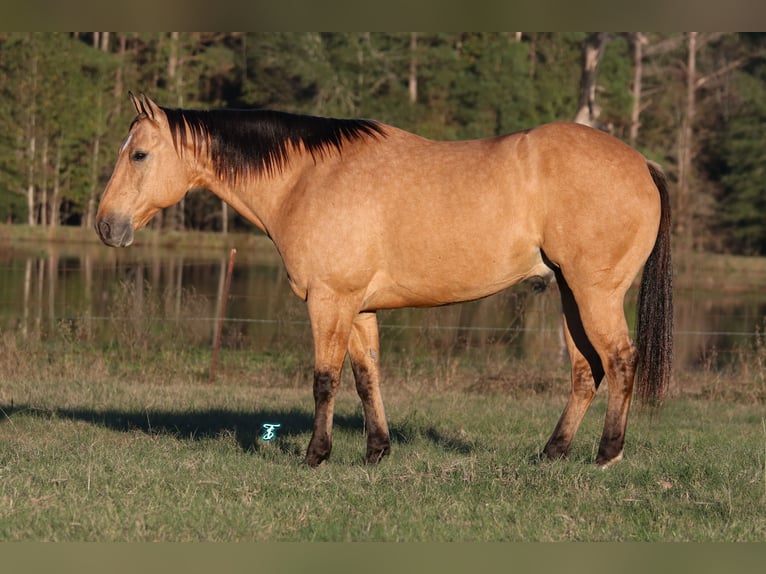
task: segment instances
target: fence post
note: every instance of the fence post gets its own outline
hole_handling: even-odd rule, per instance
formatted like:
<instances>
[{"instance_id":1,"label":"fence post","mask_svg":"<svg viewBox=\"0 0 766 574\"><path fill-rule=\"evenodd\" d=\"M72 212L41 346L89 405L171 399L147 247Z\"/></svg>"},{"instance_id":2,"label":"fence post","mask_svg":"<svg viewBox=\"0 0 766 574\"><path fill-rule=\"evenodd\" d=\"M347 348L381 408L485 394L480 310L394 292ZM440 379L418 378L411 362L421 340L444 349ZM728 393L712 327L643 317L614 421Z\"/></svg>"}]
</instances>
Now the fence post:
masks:
<instances>
[{"instance_id":1,"label":"fence post","mask_svg":"<svg viewBox=\"0 0 766 574\"><path fill-rule=\"evenodd\" d=\"M214 379L218 353L219 350L228 297L231 284L233 269L236 253L236 249L232 248L230 254L228 268L223 292L220 303L218 322L216 332L213 343L213 349L212 358L209 376L209 382L212 383Z\"/></svg>"}]
</instances>

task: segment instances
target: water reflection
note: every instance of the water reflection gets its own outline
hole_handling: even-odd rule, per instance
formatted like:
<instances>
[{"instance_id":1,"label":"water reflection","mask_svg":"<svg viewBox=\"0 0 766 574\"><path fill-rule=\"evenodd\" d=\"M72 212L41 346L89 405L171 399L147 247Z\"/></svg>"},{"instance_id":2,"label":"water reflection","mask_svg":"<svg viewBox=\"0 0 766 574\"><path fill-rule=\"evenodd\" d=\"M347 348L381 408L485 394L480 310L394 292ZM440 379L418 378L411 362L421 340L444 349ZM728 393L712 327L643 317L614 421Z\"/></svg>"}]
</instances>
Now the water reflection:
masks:
<instances>
[{"instance_id":1,"label":"water reflection","mask_svg":"<svg viewBox=\"0 0 766 574\"><path fill-rule=\"evenodd\" d=\"M63 321L108 340L117 323L138 316L154 320L182 322L190 344L209 346L214 335L228 261L228 252L191 253L182 251L133 248L125 250L108 249L98 245L68 245L63 244L0 252L0 329L54 336ZM467 304L431 309L404 309L379 312L383 352L415 355L455 355L487 350L535 361L564 361L565 355L559 319L559 301L555 287L542 294L534 294L529 286L521 285L498 295ZM293 295L271 245L264 251L237 255L223 331L223 345L269 352L299 346L310 353L310 332L305 304ZM724 363L754 344L756 330L765 327L766 299L752 296L726 297L710 293L676 291L676 362L680 368L710 367ZM635 304L631 296L628 307Z\"/></svg>"}]
</instances>

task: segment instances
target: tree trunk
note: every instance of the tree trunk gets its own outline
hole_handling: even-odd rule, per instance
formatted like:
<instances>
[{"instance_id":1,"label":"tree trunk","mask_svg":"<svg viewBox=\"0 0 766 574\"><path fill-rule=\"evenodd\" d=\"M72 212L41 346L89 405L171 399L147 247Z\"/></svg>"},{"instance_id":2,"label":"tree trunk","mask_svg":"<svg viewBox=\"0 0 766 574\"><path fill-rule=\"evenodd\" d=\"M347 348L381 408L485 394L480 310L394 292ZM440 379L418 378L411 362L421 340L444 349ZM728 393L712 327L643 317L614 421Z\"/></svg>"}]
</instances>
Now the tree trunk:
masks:
<instances>
[{"instance_id":1,"label":"tree trunk","mask_svg":"<svg viewBox=\"0 0 766 574\"><path fill-rule=\"evenodd\" d=\"M36 141L35 130L35 112L32 110L29 125L28 163L27 178L27 195L28 217L28 224L33 227L36 224L35 209L35 186L34 182L35 174Z\"/></svg>"},{"instance_id":2,"label":"tree trunk","mask_svg":"<svg viewBox=\"0 0 766 574\"><path fill-rule=\"evenodd\" d=\"M94 227L96 207L96 199L99 193L98 186L98 170L100 150L100 144L101 138L100 134L96 134L93 144L91 172L91 192L88 201L85 216L82 222L82 227L90 228ZM100 112L100 101L99 103L99 114Z\"/></svg>"},{"instance_id":3,"label":"tree trunk","mask_svg":"<svg viewBox=\"0 0 766 574\"><path fill-rule=\"evenodd\" d=\"M49 171L48 158L48 138L44 137L43 141L41 163L42 178L40 188L40 212L39 219L40 225L44 227L48 225L48 211L49 207L48 202L48 175Z\"/></svg>"},{"instance_id":4,"label":"tree trunk","mask_svg":"<svg viewBox=\"0 0 766 574\"><path fill-rule=\"evenodd\" d=\"M631 113L631 120L629 136L629 141L631 146L635 147L637 143L640 126L641 101L642 87L643 63L643 46L646 42L646 35L641 32L637 32L630 35L632 41L634 65L633 84L632 88L633 98Z\"/></svg>"},{"instance_id":5,"label":"tree trunk","mask_svg":"<svg viewBox=\"0 0 766 574\"><path fill-rule=\"evenodd\" d=\"M180 32L171 32L170 37L170 47L167 68L167 72L168 84L172 86L177 98L177 103L178 107L183 107L183 97L180 90L180 74L178 73L179 67L179 46Z\"/></svg>"},{"instance_id":6,"label":"tree trunk","mask_svg":"<svg viewBox=\"0 0 766 574\"><path fill-rule=\"evenodd\" d=\"M95 111L97 118L97 126L93 144L91 172L91 192L88 200L85 214L81 222L81 226L88 228L93 228L95 221L96 207L96 200L100 192L99 176L100 156L100 146L103 133L105 131L107 122L102 94L98 93ZM105 52L109 50L109 32L102 32L99 37L94 34L93 46Z\"/></svg>"},{"instance_id":7,"label":"tree trunk","mask_svg":"<svg viewBox=\"0 0 766 574\"><path fill-rule=\"evenodd\" d=\"M416 104L418 95L418 81L417 70L418 66L417 53L417 32L412 32L410 36L410 56L409 79L408 88L409 86L409 103L412 105Z\"/></svg>"},{"instance_id":8,"label":"tree trunk","mask_svg":"<svg viewBox=\"0 0 766 574\"><path fill-rule=\"evenodd\" d=\"M54 169L54 175L53 188L51 200L50 217L50 226L57 227L60 222L61 201L62 153L62 141L59 137L56 144L56 157Z\"/></svg>"},{"instance_id":9,"label":"tree trunk","mask_svg":"<svg viewBox=\"0 0 766 574\"><path fill-rule=\"evenodd\" d=\"M84 216L81 221L81 226L87 228L93 228L95 222L96 204L96 200L100 192L99 177L99 169L100 147L104 122L103 99L100 92L95 103L93 112L96 117L96 128L93 143L91 160L90 191Z\"/></svg>"},{"instance_id":10,"label":"tree trunk","mask_svg":"<svg viewBox=\"0 0 766 574\"><path fill-rule=\"evenodd\" d=\"M124 76L123 71L127 45L127 36L124 34L118 34L119 49L117 55L120 61L115 72L114 89L113 88L114 103L113 114L115 119L120 117L120 113L122 108L122 103L125 98L124 87Z\"/></svg>"},{"instance_id":11,"label":"tree trunk","mask_svg":"<svg viewBox=\"0 0 766 574\"><path fill-rule=\"evenodd\" d=\"M591 126L595 126L597 118L600 114L600 110L596 103L597 70L609 39L607 32L589 33L583 44L583 63L581 75L578 109L574 119L575 122Z\"/></svg>"},{"instance_id":12,"label":"tree trunk","mask_svg":"<svg viewBox=\"0 0 766 574\"><path fill-rule=\"evenodd\" d=\"M690 233L690 197L693 143L693 126L696 103L696 68L697 32L688 32L688 53L686 81L686 99L679 144L678 187L678 200L676 214L676 229L680 236Z\"/></svg>"},{"instance_id":13,"label":"tree trunk","mask_svg":"<svg viewBox=\"0 0 766 574\"><path fill-rule=\"evenodd\" d=\"M180 32L170 32L170 46L167 67L166 69L168 84L176 95L176 103L178 107L183 107L184 100L183 96L181 74L180 39ZM184 229L184 216L185 202L183 198L178 204L169 207L164 210L166 214L164 222L166 226L172 230Z\"/></svg>"},{"instance_id":14,"label":"tree trunk","mask_svg":"<svg viewBox=\"0 0 766 574\"><path fill-rule=\"evenodd\" d=\"M37 78L38 62L36 50L33 44L33 53L30 67L31 83L32 87L31 94L31 104L29 107L29 114L27 122L27 167L27 195L28 217L28 224L33 227L36 223L35 210L35 180L36 144L36 134L37 130L36 121Z\"/></svg>"},{"instance_id":15,"label":"tree trunk","mask_svg":"<svg viewBox=\"0 0 766 574\"><path fill-rule=\"evenodd\" d=\"M225 201L221 200L222 233L225 235L228 233L229 221L229 206Z\"/></svg>"}]
</instances>

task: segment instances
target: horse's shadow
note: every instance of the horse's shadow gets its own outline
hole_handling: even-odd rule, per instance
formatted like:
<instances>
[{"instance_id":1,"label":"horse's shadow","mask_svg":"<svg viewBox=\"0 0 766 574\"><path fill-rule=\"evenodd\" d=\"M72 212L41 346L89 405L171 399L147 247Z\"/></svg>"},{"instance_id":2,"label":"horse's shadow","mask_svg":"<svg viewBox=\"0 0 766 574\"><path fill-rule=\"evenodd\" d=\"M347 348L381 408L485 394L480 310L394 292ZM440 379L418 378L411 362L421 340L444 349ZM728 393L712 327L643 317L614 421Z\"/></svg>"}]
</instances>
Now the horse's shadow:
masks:
<instances>
[{"instance_id":1,"label":"horse's shadow","mask_svg":"<svg viewBox=\"0 0 766 574\"><path fill-rule=\"evenodd\" d=\"M179 440L198 441L217 438L225 435L234 436L242 451L255 454L267 444L275 446L284 453L296 456L302 456L305 445L297 439L297 435L308 435L313 427L313 414L299 409L280 410L276 409L258 409L251 412L222 409L210 409L195 411L151 410L133 410L74 408L40 409L27 405L0 405L0 423L10 420L13 415L60 418L81 421L112 430L126 433L139 432L154 436L171 436ZM401 425L391 424L390 432L393 443L410 443L415 436L422 437L445 450L468 455L474 448L473 444L430 425L417 425L416 429L411 421ZM334 413L334 428L361 432L364 428L364 420L361 414ZM280 425L274 431L280 440L267 441L268 428L263 425Z\"/></svg>"}]
</instances>

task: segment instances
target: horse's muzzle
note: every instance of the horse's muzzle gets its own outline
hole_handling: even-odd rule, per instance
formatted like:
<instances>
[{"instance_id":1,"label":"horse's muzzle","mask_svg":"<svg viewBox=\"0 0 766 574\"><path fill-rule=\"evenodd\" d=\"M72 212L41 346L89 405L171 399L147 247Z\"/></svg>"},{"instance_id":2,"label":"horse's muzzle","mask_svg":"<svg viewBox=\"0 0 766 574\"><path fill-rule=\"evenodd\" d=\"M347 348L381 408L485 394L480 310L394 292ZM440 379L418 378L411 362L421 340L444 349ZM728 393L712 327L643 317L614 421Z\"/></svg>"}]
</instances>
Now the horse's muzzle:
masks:
<instances>
[{"instance_id":1,"label":"horse's muzzle","mask_svg":"<svg viewBox=\"0 0 766 574\"><path fill-rule=\"evenodd\" d=\"M114 247L128 247L133 241L133 227L130 218L117 215L98 217L96 221L95 228L98 235L104 244Z\"/></svg>"}]
</instances>

